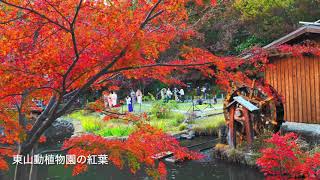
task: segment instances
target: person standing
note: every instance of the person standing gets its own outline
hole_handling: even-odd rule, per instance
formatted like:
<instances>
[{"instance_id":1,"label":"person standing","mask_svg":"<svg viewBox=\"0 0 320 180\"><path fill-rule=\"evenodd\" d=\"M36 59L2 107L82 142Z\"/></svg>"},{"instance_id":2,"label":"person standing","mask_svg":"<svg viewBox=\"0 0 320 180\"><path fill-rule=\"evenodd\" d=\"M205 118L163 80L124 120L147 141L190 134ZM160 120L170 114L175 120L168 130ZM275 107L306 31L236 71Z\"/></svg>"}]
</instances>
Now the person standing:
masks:
<instances>
[{"instance_id":1,"label":"person standing","mask_svg":"<svg viewBox=\"0 0 320 180\"><path fill-rule=\"evenodd\" d=\"M166 93L168 101L169 100L170 100L172 96L173 93L171 92L170 88L168 88Z\"/></svg>"},{"instance_id":2,"label":"person standing","mask_svg":"<svg viewBox=\"0 0 320 180\"><path fill-rule=\"evenodd\" d=\"M133 92L133 88L130 93L132 104L135 104L136 102L136 95L134 91Z\"/></svg>"},{"instance_id":3,"label":"person standing","mask_svg":"<svg viewBox=\"0 0 320 180\"><path fill-rule=\"evenodd\" d=\"M179 101L179 97L178 96L179 92L177 88L175 87L173 91L174 96L175 100L175 101Z\"/></svg>"},{"instance_id":4,"label":"person standing","mask_svg":"<svg viewBox=\"0 0 320 180\"><path fill-rule=\"evenodd\" d=\"M112 103L113 105L112 100L112 94L111 91L108 95L108 104L111 109L113 107Z\"/></svg>"},{"instance_id":5,"label":"person standing","mask_svg":"<svg viewBox=\"0 0 320 180\"><path fill-rule=\"evenodd\" d=\"M111 99L112 107L116 106L117 105L118 97L117 93L113 91L111 95Z\"/></svg>"},{"instance_id":6,"label":"person standing","mask_svg":"<svg viewBox=\"0 0 320 180\"><path fill-rule=\"evenodd\" d=\"M185 96L184 98L185 94L183 88L181 88L179 92L180 96L180 99L183 103L185 98Z\"/></svg>"},{"instance_id":7,"label":"person standing","mask_svg":"<svg viewBox=\"0 0 320 180\"><path fill-rule=\"evenodd\" d=\"M133 112L133 109L132 100L130 96L127 96L126 99L126 103L128 108L128 112Z\"/></svg>"},{"instance_id":8,"label":"person standing","mask_svg":"<svg viewBox=\"0 0 320 180\"><path fill-rule=\"evenodd\" d=\"M206 101L207 97L207 89L204 85L201 90L203 93L203 97Z\"/></svg>"},{"instance_id":9,"label":"person standing","mask_svg":"<svg viewBox=\"0 0 320 180\"><path fill-rule=\"evenodd\" d=\"M161 99L164 100L166 99L166 93L167 91L164 87L163 90L162 88L160 92L161 94Z\"/></svg>"},{"instance_id":10,"label":"person standing","mask_svg":"<svg viewBox=\"0 0 320 180\"><path fill-rule=\"evenodd\" d=\"M140 89L139 89L136 91L137 103L141 105L142 103L142 93Z\"/></svg>"},{"instance_id":11,"label":"person standing","mask_svg":"<svg viewBox=\"0 0 320 180\"><path fill-rule=\"evenodd\" d=\"M109 104L108 99L109 99L108 95L109 95L105 90L103 93L103 99L105 107L105 109L108 109L110 107Z\"/></svg>"}]
</instances>

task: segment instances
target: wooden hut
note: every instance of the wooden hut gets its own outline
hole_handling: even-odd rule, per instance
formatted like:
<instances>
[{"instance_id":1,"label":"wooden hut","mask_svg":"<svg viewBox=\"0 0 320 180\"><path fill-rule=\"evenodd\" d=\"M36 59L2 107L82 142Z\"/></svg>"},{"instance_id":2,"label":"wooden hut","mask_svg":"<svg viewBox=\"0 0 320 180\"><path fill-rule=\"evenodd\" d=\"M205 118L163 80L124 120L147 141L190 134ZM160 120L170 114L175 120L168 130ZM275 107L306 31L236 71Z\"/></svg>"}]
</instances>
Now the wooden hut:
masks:
<instances>
[{"instance_id":1,"label":"wooden hut","mask_svg":"<svg viewBox=\"0 0 320 180\"><path fill-rule=\"evenodd\" d=\"M299 57L286 56L279 54L270 54L270 61L274 66L266 69L265 76L266 80L284 97L284 120L291 122L307 123L314 124L320 124L320 58L318 57L307 56ZM306 41L312 41L320 45L320 23L305 23L304 26L264 47L269 53L276 47L283 44L288 44L290 45L299 44Z\"/></svg>"}]
</instances>

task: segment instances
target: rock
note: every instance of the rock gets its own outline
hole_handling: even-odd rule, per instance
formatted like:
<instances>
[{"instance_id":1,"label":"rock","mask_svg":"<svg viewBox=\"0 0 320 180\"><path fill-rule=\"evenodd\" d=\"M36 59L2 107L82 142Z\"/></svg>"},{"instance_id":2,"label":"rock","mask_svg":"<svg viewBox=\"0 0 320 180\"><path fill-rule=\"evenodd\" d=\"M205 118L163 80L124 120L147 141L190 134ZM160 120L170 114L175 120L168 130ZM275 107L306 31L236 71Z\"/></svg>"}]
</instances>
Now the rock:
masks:
<instances>
[{"instance_id":1,"label":"rock","mask_svg":"<svg viewBox=\"0 0 320 180\"><path fill-rule=\"evenodd\" d=\"M219 128L218 136L220 140L220 143L223 144L227 144L228 140L228 130L226 125L222 126Z\"/></svg>"},{"instance_id":2,"label":"rock","mask_svg":"<svg viewBox=\"0 0 320 180\"><path fill-rule=\"evenodd\" d=\"M189 137L190 136L194 136L193 137L195 136L195 131L191 130L188 132Z\"/></svg>"},{"instance_id":3,"label":"rock","mask_svg":"<svg viewBox=\"0 0 320 180\"><path fill-rule=\"evenodd\" d=\"M281 129L280 128L281 133L285 133L294 132L294 133L298 134L299 138L301 138L312 145L315 145L320 144L320 125L316 124L295 123L293 122L287 122L282 124Z\"/></svg>"},{"instance_id":4,"label":"rock","mask_svg":"<svg viewBox=\"0 0 320 180\"><path fill-rule=\"evenodd\" d=\"M180 139L186 139L190 140L194 138L194 136L190 136L189 134L181 134L180 137Z\"/></svg>"},{"instance_id":5,"label":"rock","mask_svg":"<svg viewBox=\"0 0 320 180\"><path fill-rule=\"evenodd\" d=\"M47 139L47 142L51 143L55 143L62 142L66 139L71 137L74 133L74 127L70 120L68 120L64 118L58 118L52 125L51 127L47 129L45 133L44 133Z\"/></svg>"}]
</instances>

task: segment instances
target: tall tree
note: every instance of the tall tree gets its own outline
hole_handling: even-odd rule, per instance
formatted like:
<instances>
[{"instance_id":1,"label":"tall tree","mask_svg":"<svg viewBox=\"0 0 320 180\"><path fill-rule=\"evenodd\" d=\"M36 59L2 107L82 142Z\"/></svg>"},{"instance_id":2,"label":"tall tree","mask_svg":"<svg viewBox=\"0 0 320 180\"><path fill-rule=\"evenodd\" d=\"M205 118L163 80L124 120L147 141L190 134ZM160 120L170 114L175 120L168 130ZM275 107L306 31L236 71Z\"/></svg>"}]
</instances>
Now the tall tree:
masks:
<instances>
[{"instance_id":1,"label":"tall tree","mask_svg":"<svg viewBox=\"0 0 320 180\"><path fill-rule=\"evenodd\" d=\"M28 1L15 0L11 1L0 0L0 122L3 132L0 138L0 168L7 170L8 166L4 160L4 156L11 155L17 151L21 155L30 154L42 135L52 124L56 119L71 111L73 103L89 89L112 85L115 77L120 74L125 77L141 78L145 77L157 79L166 82L177 81L170 78L170 74L174 71L184 72L191 68L197 69L207 75L213 75L215 71L209 66L216 65L220 71L229 67L226 63L230 63L233 67L237 67L232 59L227 60L218 58L207 51L183 46L181 59L169 59L163 60L159 58L160 54L167 50L173 42L189 38L196 33L188 25L188 12L185 6L192 0L147 0L129 1L123 0L42 0ZM149 127L144 127L133 136L139 146L134 147L114 142L103 142L100 138L91 136L81 137L66 143L70 145L79 145L79 141L92 142L101 149L109 147L120 147L136 155L147 152L146 147L138 144L152 137L158 137L167 146L161 146L156 143L160 150L169 149L173 150L177 143L165 135L158 132ZM33 105L32 99L43 99L47 105L40 115L33 120L29 115ZM16 179L26 179L19 165L16 172ZM221 81L227 81L233 78L222 72ZM146 158L138 159L139 161L149 163L151 154ZM137 147L144 147L145 152L136 152ZM177 148L181 155L185 155L186 150ZM82 166L78 168L75 174L87 168ZM196 0L196 4L203 5L202 1ZM91 150L87 143L84 149ZM139 134L146 139L139 139ZM156 149L150 152L157 153ZM215 0L210 2L215 5Z\"/></svg>"}]
</instances>

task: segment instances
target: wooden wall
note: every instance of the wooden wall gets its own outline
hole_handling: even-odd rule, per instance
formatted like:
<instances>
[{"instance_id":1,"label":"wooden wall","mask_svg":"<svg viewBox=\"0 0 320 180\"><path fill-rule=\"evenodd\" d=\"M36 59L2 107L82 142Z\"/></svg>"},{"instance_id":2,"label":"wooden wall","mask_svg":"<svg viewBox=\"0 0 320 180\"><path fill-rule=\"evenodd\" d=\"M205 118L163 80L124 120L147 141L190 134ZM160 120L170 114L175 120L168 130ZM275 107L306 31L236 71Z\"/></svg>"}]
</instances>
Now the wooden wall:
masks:
<instances>
[{"instance_id":1,"label":"wooden wall","mask_svg":"<svg viewBox=\"0 0 320 180\"><path fill-rule=\"evenodd\" d=\"M273 66L267 69L266 72L265 77L268 83L270 83L284 98L284 111L285 115L284 118L286 121L307 123L320 124L320 57L286 57L284 58L277 58L271 60Z\"/></svg>"}]
</instances>

